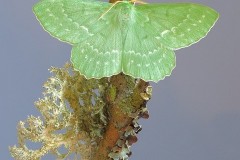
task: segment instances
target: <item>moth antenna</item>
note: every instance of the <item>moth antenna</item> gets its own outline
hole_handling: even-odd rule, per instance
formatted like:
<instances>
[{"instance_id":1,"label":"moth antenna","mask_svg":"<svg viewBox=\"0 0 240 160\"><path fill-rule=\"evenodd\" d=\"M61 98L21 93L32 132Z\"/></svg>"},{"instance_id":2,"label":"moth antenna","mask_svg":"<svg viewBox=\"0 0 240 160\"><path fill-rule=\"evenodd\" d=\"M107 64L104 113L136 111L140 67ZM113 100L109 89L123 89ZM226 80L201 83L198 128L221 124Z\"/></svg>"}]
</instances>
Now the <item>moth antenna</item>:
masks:
<instances>
[{"instance_id":1,"label":"moth antenna","mask_svg":"<svg viewBox=\"0 0 240 160\"><path fill-rule=\"evenodd\" d=\"M148 4L146 2L139 0L131 0L131 2L135 4L135 3L144 4Z\"/></svg>"},{"instance_id":2,"label":"moth antenna","mask_svg":"<svg viewBox=\"0 0 240 160\"><path fill-rule=\"evenodd\" d=\"M123 1L115 1L117 2L113 2L115 3L107 10L100 16L98 20L99 20L105 15L117 4Z\"/></svg>"}]
</instances>

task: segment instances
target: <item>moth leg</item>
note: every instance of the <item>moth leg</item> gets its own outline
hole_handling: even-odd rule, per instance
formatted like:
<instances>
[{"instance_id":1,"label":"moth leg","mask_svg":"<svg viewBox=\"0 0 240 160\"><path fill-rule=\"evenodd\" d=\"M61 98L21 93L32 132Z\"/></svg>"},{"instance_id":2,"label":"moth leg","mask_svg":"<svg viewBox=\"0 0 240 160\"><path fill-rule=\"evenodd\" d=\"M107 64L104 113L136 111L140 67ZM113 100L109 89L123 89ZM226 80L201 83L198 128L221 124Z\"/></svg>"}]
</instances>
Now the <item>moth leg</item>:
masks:
<instances>
[{"instance_id":1,"label":"moth leg","mask_svg":"<svg viewBox=\"0 0 240 160\"><path fill-rule=\"evenodd\" d=\"M103 18L103 16L107 14L116 4L123 2L124 1L117 1L113 3L112 6L101 15L98 20L101 20L99 19Z\"/></svg>"}]
</instances>

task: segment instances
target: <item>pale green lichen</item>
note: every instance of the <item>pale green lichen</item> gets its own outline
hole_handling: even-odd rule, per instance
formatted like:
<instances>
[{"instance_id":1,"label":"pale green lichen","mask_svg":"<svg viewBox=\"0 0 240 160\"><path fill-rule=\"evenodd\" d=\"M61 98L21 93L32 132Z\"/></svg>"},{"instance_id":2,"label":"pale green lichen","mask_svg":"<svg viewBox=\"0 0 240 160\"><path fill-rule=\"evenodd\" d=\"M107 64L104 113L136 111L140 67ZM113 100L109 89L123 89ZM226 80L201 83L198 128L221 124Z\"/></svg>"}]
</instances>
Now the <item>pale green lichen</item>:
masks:
<instances>
[{"instance_id":1,"label":"pale green lichen","mask_svg":"<svg viewBox=\"0 0 240 160\"><path fill-rule=\"evenodd\" d=\"M73 71L70 64L67 64L63 69L51 68L50 70L54 75L44 85L45 90L43 98L38 100L35 105L43 115L40 117L29 116L26 122L20 122L18 126L18 136L19 142L18 146L11 147L10 152L15 159L22 160L38 160L44 155L50 152L55 154L58 158L63 159L67 157L71 153L80 154L82 160L89 159L96 147L97 141L101 139L104 128L107 122L107 116L104 110L105 104L103 100L106 88L108 85L107 79L95 80L97 79L87 80L77 72ZM25 145L26 139L36 143L40 142L42 144L40 148L35 150L31 150ZM60 153L57 149L63 145L68 151L68 153Z\"/></svg>"}]
</instances>

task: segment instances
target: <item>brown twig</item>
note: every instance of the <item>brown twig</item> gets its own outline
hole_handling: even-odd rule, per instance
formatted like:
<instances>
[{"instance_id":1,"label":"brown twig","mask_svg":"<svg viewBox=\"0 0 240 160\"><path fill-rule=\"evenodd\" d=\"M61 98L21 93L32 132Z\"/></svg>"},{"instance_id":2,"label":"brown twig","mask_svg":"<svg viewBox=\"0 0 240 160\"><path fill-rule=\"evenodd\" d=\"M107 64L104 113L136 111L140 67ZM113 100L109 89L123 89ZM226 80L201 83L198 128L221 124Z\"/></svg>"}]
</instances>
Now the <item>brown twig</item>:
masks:
<instances>
[{"instance_id":1,"label":"brown twig","mask_svg":"<svg viewBox=\"0 0 240 160\"><path fill-rule=\"evenodd\" d=\"M134 79L130 77L123 74L120 74L115 76L111 77L110 83L115 87L116 87L116 91L117 95L115 100L113 101L115 102L108 102L109 104L108 108L109 116L109 121L104 135L102 140L100 142L96 151L96 153L93 158L93 160L105 160L109 159L108 155L116 145L118 140L122 137L124 136L124 132L127 127L132 125L134 118L135 117L129 116L129 113L124 112L121 105L122 103L126 105L131 104L128 106L133 112L137 112L137 110L146 105L146 102L141 95L141 93L144 93L149 85L149 83L142 80L141 80L134 86L134 82L133 84ZM134 88L132 93L128 93L132 85ZM124 103L123 102L127 100L130 100L130 102ZM137 118L138 114L138 112L136 116Z\"/></svg>"}]
</instances>

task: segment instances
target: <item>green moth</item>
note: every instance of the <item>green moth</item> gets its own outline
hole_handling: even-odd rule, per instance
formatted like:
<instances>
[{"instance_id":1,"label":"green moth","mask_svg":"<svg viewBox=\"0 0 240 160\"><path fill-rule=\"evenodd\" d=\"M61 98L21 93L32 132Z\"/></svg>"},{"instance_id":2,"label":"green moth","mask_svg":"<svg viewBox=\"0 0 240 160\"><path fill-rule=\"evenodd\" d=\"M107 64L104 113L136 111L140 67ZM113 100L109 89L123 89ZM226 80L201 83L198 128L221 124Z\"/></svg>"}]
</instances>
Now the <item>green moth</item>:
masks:
<instances>
[{"instance_id":1,"label":"green moth","mask_svg":"<svg viewBox=\"0 0 240 160\"><path fill-rule=\"evenodd\" d=\"M128 75L148 81L158 81L170 75L175 65L175 55L174 51L191 45L197 42L205 36L213 26L217 20L219 16L217 12L209 7L198 4L188 3L160 3L144 4L139 1L119 1L114 4L99 1L89 0L42 0L33 7L35 15L45 30L54 37L62 41L70 43L73 47L71 55L71 61L75 69L77 70L87 78L97 78L108 77L122 72Z\"/></svg>"}]
</instances>

